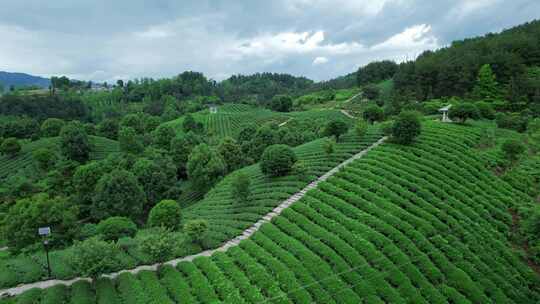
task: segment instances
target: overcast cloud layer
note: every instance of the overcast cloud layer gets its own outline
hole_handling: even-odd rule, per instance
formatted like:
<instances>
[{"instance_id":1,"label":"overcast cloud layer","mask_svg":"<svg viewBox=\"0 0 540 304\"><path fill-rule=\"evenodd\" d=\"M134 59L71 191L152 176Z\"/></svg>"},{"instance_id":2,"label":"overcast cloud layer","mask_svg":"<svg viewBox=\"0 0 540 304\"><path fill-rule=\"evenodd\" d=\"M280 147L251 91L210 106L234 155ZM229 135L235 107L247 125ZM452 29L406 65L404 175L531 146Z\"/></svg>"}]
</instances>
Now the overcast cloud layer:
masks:
<instances>
[{"instance_id":1,"label":"overcast cloud layer","mask_svg":"<svg viewBox=\"0 0 540 304\"><path fill-rule=\"evenodd\" d=\"M217 0L178 1L174 0L132 0L128 1L86 0L19 0L3 2L0 12L0 70L29 73L43 76L64 75L83 80L106 81L143 77L169 77L186 70L200 71L217 81L238 73L247 74L266 71L303 75L316 80L323 80L346 74L373 60L392 59L399 61L413 58L425 50L440 48L454 40L497 31L540 17L540 0L439 0L435 1L407 0L246 0L239 1Z\"/></svg>"}]
</instances>

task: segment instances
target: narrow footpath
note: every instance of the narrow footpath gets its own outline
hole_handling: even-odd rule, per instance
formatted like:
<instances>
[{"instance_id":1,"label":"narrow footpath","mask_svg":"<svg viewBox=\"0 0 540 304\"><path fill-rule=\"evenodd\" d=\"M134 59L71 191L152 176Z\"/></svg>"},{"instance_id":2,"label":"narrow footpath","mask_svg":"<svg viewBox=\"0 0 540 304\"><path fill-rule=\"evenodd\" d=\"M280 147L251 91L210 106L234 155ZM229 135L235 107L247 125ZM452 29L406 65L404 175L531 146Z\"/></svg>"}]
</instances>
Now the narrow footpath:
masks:
<instances>
[{"instance_id":1,"label":"narrow footpath","mask_svg":"<svg viewBox=\"0 0 540 304\"><path fill-rule=\"evenodd\" d=\"M383 143L388 137L383 137L370 146L349 158L332 169L309 184L304 188L281 203L270 212L265 215L250 227L242 232L240 235L226 242L219 247L211 250L203 251L197 254L171 260L162 264L175 266L179 263L185 261L191 261L199 257L208 257L217 252L225 252L230 248L238 245L243 240L247 239L257 232L262 225L269 222L275 217L279 215L287 208L300 199L310 190L316 188L319 184L335 174L341 169L356 160L361 158L368 152ZM26 284L11 288L0 290L0 297L13 296L18 295L28 290L35 288L45 289L60 284L69 286L78 281L86 281L91 282L92 278L79 277L69 280L59 280L55 279ZM151 265L145 265L130 269L104 275L102 276L113 279L123 273L128 272L134 274L144 270L156 271L161 264L155 264Z\"/></svg>"}]
</instances>

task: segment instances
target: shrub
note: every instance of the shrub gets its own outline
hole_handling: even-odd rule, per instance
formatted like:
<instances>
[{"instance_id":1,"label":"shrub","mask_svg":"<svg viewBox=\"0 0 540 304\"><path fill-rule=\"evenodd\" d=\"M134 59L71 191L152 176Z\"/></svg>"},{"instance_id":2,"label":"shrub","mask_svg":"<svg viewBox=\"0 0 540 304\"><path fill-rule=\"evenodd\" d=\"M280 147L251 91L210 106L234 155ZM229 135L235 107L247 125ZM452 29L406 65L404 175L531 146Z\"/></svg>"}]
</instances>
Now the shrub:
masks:
<instances>
[{"instance_id":1,"label":"shrub","mask_svg":"<svg viewBox=\"0 0 540 304\"><path fill-rule=\"evenodd\" d=\"M97 230L98 234L102 235L104 240L109 241L114 240L118 240L119 238L127 236L132 237L137 233L137 227L134 222L130 219L125 217L113 216L99 222L97 226Z\"/></svg>"},{"instance_id":2,"label":"shrub","mask_svg":"<svg viewBox=\"0 0 540 304\"><path fill-rule=\"evenodd\" d=\"M277 95L273 97L271 101L270 108L275 111L282 112L289 112L292 107L292 99L290 96L286 95Z\"/></svg>"},{"instance_id":3,"label":"shrub","mask_svg":"<svg viewBox=\"0 0 540 304\"><path fill-rule=\"evenodd\" d=\"M177 240L172 233L163 228L160 228L153 232L148 234L140 240L139 245L139 250L149 256L152 262L156 262L161 263L166 261L174 257L174 251L179 245Z\"/></svg>"},{"instance_id":4,"label":"shrub","mask_svg":"<svg viewBox=\"0 0 540 304\"><path fill-rule=\"evenodd\" d=\"M309 175L309 170L306 164L302 161L297 161L293 166L292 170L295 175L302 181L308 181L310 176Z\"/></svg>"},{"instance_id":5,"label":"shrub","mask_svg":"<svg viewBox=\"0 0 540 304\"><path fill-rule=\"evenodd\" d=\"M91 238L81 242L76 242L72 249L72 255L70 261L75 271L83 276L89 276L95 278L102 274L114 271L121 268L122 264L118 259L118 255L120 251L119 247L115 244L104 241L97 238Z\"/></svg>"},{"instance_id":6,"label":"shrub","mask_svg":"<svg viewBox=\"0 0 540 304\"><path fill-rule=\"evenodd\" d=\"M384 112L383 112L382 108L379 107L375 105L370 105L372 106L367 107L362 114L363 118L370 123L374 123L374 122L383 120L384 116Z\"/></svg>"},{"instance_id":7,"label":"shrub","mask_svg":"<svg viewBox=\"0 0 540 304\"><path fill-rule=\"evenodd\" d=\"M475 104L480 116L485 119L491 120L495 119L495 112L491 104L488 103L483 101L480 101Z\"/></svg>"},{"instance_id":8,"label":"shrub","mask_svg":"<svg viewBox=\"0 0 540 304\"><path fill-rule=\"evenodd\" d=\"M513 139L509 139L504 142L501 147L506 159L510 161L514 161L518 159L520 155L524 153L526 149L526 147L521 141Z\"/></svg>"},{"instance_id":9,"label":"shrub","mask_svg":"<svg viewBox=\"0 0 540 304\"><path fill-rule=\"evenodd\" d=\"M172 200L163 200L152 208L149 214L148 222L149 226L154 227L163 227L172 230L176 230L180 227L181 223L181 209L179 205L176 201Z\"/></svg>"},{"instance_id":10,"label":"shrub","mask_svg":"<svg viewBox=\"0 0 540 304\"><path fill-rule=\"evenodd\" d=\"M140 138L136 133L135 129L128 127L122 127L118 133L118 140L120 147L121 151L127 153L140 154L144 149L143 144Z\"/></svg>"},{"instance_id":11,"label":"shrub","mask_svg":"<svg viewBox=\"0 0 540 304\"><path fill-rule=\"evenodd\" d=\"M41 124L40 131L43 137L53 137L58 136L65 123L62 119L54 118L48 118Z\"/></svg>"},{"instance_id":12,"label":"shrub","mask_svg":"<svg viewBox=\"0 0 540 304\"><path fill-rule=\"evenodd\" d=\"M394 122L392 121L385 121L380 124L380 129L385 136L391 136L392 134L392 130Z\"/></svg>"},{"instance_id":13,"label":"shrub","mask_svg":"<svg viewBox=\"0 0 540 304\"><path fill-rule=\"evenodd\" d=\"M467 119L476 119L480 118L480 116L478 110L473 103L464 102L456 105L453 105L450 109L448 114L452 120L456 120L461 123L465 123Z\"/></svg>"},{"instance_id":14,"label":"shrub","mask_svg":"<svg viewBox=\"0 0 540 304\"><path fill-rule=\"evenodd\" d=\"M60 133L60 145L62 153L67 159L75 161L82 163L86 162L89 158L91 147L88 136L85 131L83 125L77 122L71 122L63 127Z\"/></svg>"},{"instance_id":15,"label":"shrub","mask_svg":"<svg viewBox=\"0 0 540 304\"><path fill-rule=\"evenodd\" d=\"M208 223L206 220L198 219L196 220L191 220L187 222L184 226L184 231L188 237L189 237L192 242L201 244L204 239L209 227Z\"/></svg>"},{"instance_id":16,"label":"shrub","mask_svg":"<svg viewBox=\"0 0 540 304\"><path fill-rule=\"evenodd\" d=\"M335 149L335 141L330 139L326 139L323 143L323 147L325 152L327 155L328 156L334 153Z\"/></svg>"},{"instance_id":17,"label":"shrub","mask_svg":"<svg viewBox=\"0 0 540 304\"><path fill-rule=\"evenodd\" d=\"M363 96L371 100L374 100L378 98L380 94L380 90L379 87L373 84L367 84L363 89Z\"/></svg>"},{"instance_id":18,"label":"shrub","mask_svg":"<svg viewBox=\"0 0 540 304\"><path fill-rule=\"evenodd\" d=\"M297 160L296 156L294 152L290 147L286 145L279 145L273 145L266 148L262 155L260 164L262 172L267 175L274 177L287 175L291 171L292 167Z\"/></svg>"},{"instance_id":19,"label":"shrub","mask_svg":"<svg viewBox=\"0 0 540 304\"><path fill-rule=\"evenodd\" d=\"M336 139L336 141L339 141L339 137L347 132L348 128L349 128L347 124L344 121L340 120L335 120L331 121L325 126L324 133L327 136L334 136Z\"/></svg>"},{"instance_id":20,"label":"shrub","mask_svg":"<svg viewBox=\"0 0 540 304\"><path fill-rule=\"evenodd\" d=\"M356 124L355 129L356 132L359 137L363 137L367 132L368 128L369 127L367 122L365 120L361 119L359 119Z\"/></svg>"},{"instance_id":21,"label":"shrub","mask_svg":"<svg viewBox=\"0 0 540 304\"><path fill-rule=\"evenodd\" d=\"M1 145L0 146L0 153L2 153L8 156L9 157L15 157L21 150L21 146L16 138L8 138L4 140L3 140Z\"/></svg>"},{"instance_id":22,"label":"shrub","mask_svg":"<svg viewBox=\"0 0 540 304\"><path fill-rule=\"evenodd\" d=\"M175 137L176 134L174 130L171 126L167 125L162 125L155 129L152 133L153 142L158 148L165 149L169 149L171 140Z\"/></svg>"},{"instance_id":23,"label":"shrub","mask_svg":"<svg viewBox=\"0 0 540 304\"><path fill-rule=\"evenodd\" d=\"M496 113L495 117L496 123L499 128L513 129L519 132L524 132L527 130L528 124L528 119L517 114Z\"/></svg>"},{"instance_id":24,"label":"shrub","mask_svg":"<svg viewBox=\"0 0 540 304\"><path fill-rule=\"evenodd\" d=\"M418 112L406 111L399 114L392 127L392 136L395 142L402 144L408 144L412 143L417 136L421 134L421 125Z\"/></svg>"},{"instance_id":25,"label":"shrub","mask_svg":"<svg viewBox=\"0 0 540 304\"><path fill-rule=\"evenodd\" d=\"M47 171L53 167L57 159L56 160L56 155L51 149L45 148L41 148L32 152L32 157L34 161L37 168L43 171Z\"/></svg>"},{"instance_id":26,"label":"shrub","mask_svg":"<svg viewBox=\"0 0 540 304\"><path fill-rule=\"evenodd\" d=\"M251 183L248 175L242 172L239 172L234 178L232 182L232 196L239 201L247 201L249 197L250 193L250 185Z\"/></svg>"}]
</instances>

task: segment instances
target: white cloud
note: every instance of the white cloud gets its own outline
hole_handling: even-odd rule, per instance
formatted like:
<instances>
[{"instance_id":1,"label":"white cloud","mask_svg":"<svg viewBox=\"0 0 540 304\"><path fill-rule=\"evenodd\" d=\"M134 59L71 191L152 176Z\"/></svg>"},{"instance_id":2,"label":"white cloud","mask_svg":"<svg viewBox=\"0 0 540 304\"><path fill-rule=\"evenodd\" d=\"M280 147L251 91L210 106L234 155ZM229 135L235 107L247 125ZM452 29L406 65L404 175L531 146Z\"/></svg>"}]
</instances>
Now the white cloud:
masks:
<instances>
[{"instance_id":1,"label":"white cloud","mask_svg":"<svg viewBox=\"0 0 540 304\"><path fill-rule=\"evenodd\" d=\"M312 64L314 65L318 65L327 63L330 60L326 57L325 57L319 56L321 57L317 57L314 59Z\"/></svg>"}]
</instances>

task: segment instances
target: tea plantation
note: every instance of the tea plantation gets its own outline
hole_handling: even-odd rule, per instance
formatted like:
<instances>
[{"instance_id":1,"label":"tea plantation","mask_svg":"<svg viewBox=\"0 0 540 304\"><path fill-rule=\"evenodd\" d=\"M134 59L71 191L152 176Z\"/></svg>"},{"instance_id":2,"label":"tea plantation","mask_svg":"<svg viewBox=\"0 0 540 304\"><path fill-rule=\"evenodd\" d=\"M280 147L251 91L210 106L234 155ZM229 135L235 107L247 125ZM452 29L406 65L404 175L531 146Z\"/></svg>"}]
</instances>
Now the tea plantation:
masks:
<instances>
[{"instance_id":1,"label":"tea plantation","mask_svg":"<svg viewBox=\"0 0 540 304\"><path fill-rule=\"evenodd\" d=\"M426 121L422 134L412 146L405 146L389 143L383 144L321 184L245 241L225 252L180 263L177 267L163 266L158 272L142 271L135 275L122 273L116 280L100 279L95 283L79 282L70 287L58 286L44 290L31 290L15 298L5 299L2 303L300 303L534 303L539 296L534 273L513 250L507 239L512 220L507 210L520 201L530 201L530 197L514 189L485 168L473 148L479 139L478 129ZM299 187L292 181L283 180L270 186L272 191L255 190L253 199L258 201L257 206L239 205L228 202L224 191L215 190L203 201L187 213L209 216L213 224L212 239L217 243L235 234L272 207L278 196L285 197ZM304 159L313 161L311 172L325 171L342 156L324 163L315 155L308 157L312 143L301 147ZM351 153L352 148L343 147L337 155ZM257 167L245 168L256 176ZM365 146L371 140L367 139L355 146Z\"/></svg>"}]
</instances>

